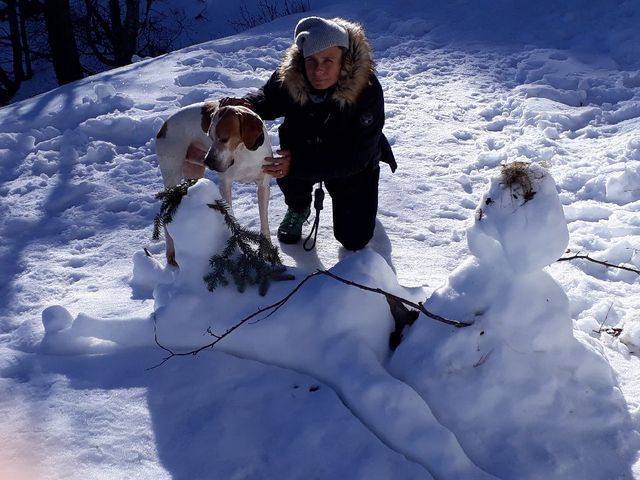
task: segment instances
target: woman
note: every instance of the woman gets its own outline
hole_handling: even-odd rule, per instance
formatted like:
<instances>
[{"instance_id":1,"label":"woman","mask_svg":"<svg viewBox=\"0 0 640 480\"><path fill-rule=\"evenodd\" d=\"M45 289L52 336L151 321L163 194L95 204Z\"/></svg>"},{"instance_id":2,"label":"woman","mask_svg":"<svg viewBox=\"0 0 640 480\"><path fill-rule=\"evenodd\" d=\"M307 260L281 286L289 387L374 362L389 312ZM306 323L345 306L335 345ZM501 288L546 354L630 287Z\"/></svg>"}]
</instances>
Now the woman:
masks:
<instances>
[{"instance_id":1,"label":"woman","mask_svg":"<svg viewBox=\"0 0 640 480\"><path fill-rule=\"evenodd\" d=\"M363 29L358 25L340 18L330 20L318 17L307 17L298 22L294 32L294 44L287 50L283 62L260 90L241 99L224 98L220 105L243 104L250 107L266 120L285 117L279 129L280 145L278 156L266 158L263 171L275 177L284 195L288 210L278 229L278 239L284 243L297 243L301 237L303 224L309 215L313 185L322 180L333 201L333 222L335 238L348 250L362 249L373 236L378 203L379 161L388 163L394 172L396 163L388 141L382 132L384 121L384 100L381 86L375 75L371 51Z\"/></svg>"}]
</instances>

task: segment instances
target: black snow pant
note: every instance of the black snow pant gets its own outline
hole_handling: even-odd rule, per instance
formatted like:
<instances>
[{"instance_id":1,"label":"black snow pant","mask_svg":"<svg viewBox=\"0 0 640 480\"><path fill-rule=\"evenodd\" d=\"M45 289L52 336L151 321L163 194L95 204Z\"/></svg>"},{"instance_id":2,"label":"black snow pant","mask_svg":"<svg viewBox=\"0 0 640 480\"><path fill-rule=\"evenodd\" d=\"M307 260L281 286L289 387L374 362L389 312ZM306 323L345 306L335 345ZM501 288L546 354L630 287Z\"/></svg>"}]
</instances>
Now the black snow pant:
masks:
<instances>
[{"instance_id":1,"label":"black snow pant","mask_svg":"<svg viewBox=\"0 0 640 480\"><path fill-rule=\"evenodd\" d=\"M355 175L344 178L325 180L324 185L332 200L334 237L348 250L358 250L364 248L373 236L376 220L378 201L378 187L380 168L377 164ZM293 179L285 177L276 181L284 195L286 205L299 213L311 206L314 182L310 180Z\"/></svg>"}]
</instances>

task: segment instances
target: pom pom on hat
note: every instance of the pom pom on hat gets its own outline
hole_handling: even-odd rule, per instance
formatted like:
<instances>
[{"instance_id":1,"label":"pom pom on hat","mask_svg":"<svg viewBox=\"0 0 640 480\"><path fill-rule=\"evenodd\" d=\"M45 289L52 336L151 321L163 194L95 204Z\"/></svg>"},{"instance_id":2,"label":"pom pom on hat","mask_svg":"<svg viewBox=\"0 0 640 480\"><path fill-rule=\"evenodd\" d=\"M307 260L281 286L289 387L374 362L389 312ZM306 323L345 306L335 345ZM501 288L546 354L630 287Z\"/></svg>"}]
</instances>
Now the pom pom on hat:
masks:
<instances>
[{"instance_id":1,"label":"pom pom on hat","mask_svg":"<svg viewBox=\"0 0 640 480\"><path fill-rule=\"evenodd\" d=\"M294 33L294 39L296 44L302 51L305 58L325 49L332 47L349 47L349 34L347 30L336 22L319 17L308 17L300 20L296 26Z\"/></svg>"}]
</instances>

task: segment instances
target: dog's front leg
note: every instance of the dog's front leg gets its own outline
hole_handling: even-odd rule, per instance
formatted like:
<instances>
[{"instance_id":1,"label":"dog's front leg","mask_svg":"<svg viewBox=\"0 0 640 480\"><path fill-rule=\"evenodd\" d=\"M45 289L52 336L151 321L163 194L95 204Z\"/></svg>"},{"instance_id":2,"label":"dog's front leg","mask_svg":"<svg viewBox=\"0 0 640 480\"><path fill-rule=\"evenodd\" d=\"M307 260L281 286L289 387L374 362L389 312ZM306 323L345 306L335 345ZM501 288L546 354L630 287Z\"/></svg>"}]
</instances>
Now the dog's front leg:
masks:
<instances>
[{"instance_id":1,"label":"dog's front leg","mask_svg":"<svg viewBox=\"0 0 640 480\"><path fill-rule=\"evenodd\" d=\"M258 205L260 221L260 232L266 239L270 241L270 231L268 221L268 206L270 198L270 178L266 177L265 179L257 183L257 187Z\"/></svg>"},{"instance_id":2,"label":"dog's front leg","mask_svg":"<svg viewBox=\"0 0 640 480\"><path fill-rule=\"evenodd\" d=\"M221 182L221 194L229 209L232 213L232 180L222 179Z\"/></svg>"},{"instance_id":3,"label":"dog's front leg","mask_svg":"<svg viewBox=\"0 0 640 480\"><path fill-rule=\"evenodd\" d=\"M169 233L165 225L164 229L165 237L166 250L166 254L167 264L173 266L178 266L175 256L175 245L173 240Z\"/></svg>"}]
</instances>

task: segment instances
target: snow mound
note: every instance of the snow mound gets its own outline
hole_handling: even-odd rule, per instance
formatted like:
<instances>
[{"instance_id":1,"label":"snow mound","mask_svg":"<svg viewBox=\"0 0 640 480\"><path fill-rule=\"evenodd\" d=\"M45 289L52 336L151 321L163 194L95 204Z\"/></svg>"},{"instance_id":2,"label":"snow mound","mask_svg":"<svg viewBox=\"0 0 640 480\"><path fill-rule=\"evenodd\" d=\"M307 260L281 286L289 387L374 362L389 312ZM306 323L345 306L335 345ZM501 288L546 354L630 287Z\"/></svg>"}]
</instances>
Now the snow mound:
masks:
<instances>
[{"instance_id":1,"label":"snow mound","mask_svg":"<svg viewBox=\"0 0 640 480\"><path fill-rule=\"evenodd\" d=\"M218 188L209 180L199 180L184 196L168 228L174 240L179 269L169 274L142 253L133 258L135 271L132 281L138 292L153 292L155 303L154 320L103 321L80 314L70 325L68 314L51 312L50 316L60 317L62 330L49 329L43 342L43 349L57 353L100 352L137 346L141 340L151 347L156 337L160 344L176 353L187 353L214 341L216 334L225 337L214 347L219 351L308 374L332 387L352 413L384 443L422 466L436 477L465 478L491 478L471 462L453 434L436 420L427 404L412 388L390 375L384 367L389 352L388 341L394 323L384 296L345 285L327 276L309 277L281 307L273 308L306 277L299 269L288 269L297 277L296 282L275 282L263 298L254 287L240 294L232 284L207 291L203 278L209 268L209 258L224 248L229 232L221 214L207 206L221 197ZM403 293L394 273L385 260L372 250L367 249L347 257L332 269L333 273L357 283L377 287L398 294ZM262 314L245 323L240 321L265 308Z\"/></svg>"},{"instance_id":2,"label":"snow mound","mask_svg":"<svg viewBox=\"0 0 640 480\"><path fill-rule=\"evenodd\" d=\"M434 418L429 408L415 391L386 372L383 365L388 353L388 343L393 324L385 297L342 284L328 277L312 277L280 308L268 310L221 340L215 348L235 355L307 373L331 386L355 415L385 443L423 466L436 476L490 478L470 461L453 435ZM256 287L240 294L234 286L221 287L203 294L203 266L207 268L209 256L223 248L227 230L220 219L210 222L211 210L206 206L217 193L214 185L200 180L182 201L169 228L176 245L176 257L182 269L175 282L156 288L156 312L157 332L160 343L171 348L193 348L203 345L202 333L208 331L218 336L235 328L239 320L257 311L265 303L273 305L290 293L295 286L289 281L272 285L265 300L259 296ZM335 273L356 282L398 292L400 288L394 273L383 258L372 250L364 250L346 258L331 270ZM303 277L298 269L290 269L300 282Z\"/></svg>"},{"instance_id":3,"label":"snow mound","mask_svg":"<svg viewBox=\"0 0 640 480\"><path fill-rule=\"evenodd\" d=\"M156 286L161 283L168 283L172 278L173 271L164 267L159 261L145 252L140 252L134 253L133 260L133 269L129 284L132 289L132 298L147 299L153 298L153 292Z\"/></svg>"},{"instance_id":4,"label":"snow mound","mask_svg":"<svg viewBox=\"0 0 640 480\"><path fill-rule=\"evenodd\" d=\"M54 305L46 308L42 313L42 320L45 332L56 332L65 329L73 322L73 318L66 308L58 305Z\"/></svg>"}]
</instances>

